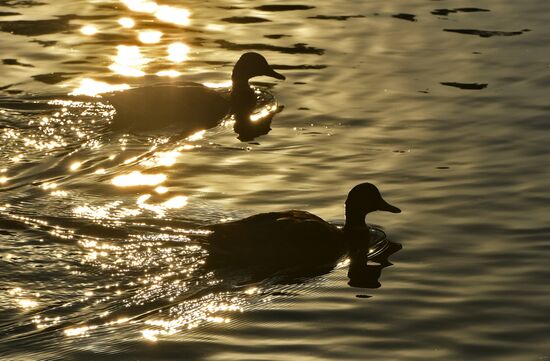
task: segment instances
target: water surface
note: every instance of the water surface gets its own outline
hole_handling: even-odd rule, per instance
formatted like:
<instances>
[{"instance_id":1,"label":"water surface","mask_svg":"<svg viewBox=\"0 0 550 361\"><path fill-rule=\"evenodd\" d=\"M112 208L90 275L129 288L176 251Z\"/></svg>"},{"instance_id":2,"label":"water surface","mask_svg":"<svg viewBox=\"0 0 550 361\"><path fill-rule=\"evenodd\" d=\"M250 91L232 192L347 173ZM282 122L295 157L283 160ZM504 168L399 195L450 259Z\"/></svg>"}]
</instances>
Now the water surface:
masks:
<instances>
[{"instance_id":1,"label":"water surface","mask_svg":"<svg viewBox=\"0 0 550 361\"><path fill-rule=\"evenodd\" d=\"M318 1L314 3L243 1L9 1L0 1L0 138L0 357L11 360L53 359L174 360L430 360L544 360L550 357L548 241L549 123L547 90L550 83L549 2L477 1ZM266 211L294 208L308 210L338 225L344 222L343 203L349 188L366 180L378 185L387 199L405 212L398 215L383 213L369 215L369 223L382 224L390 240L404 246L385 263L372 262L373 284L349 286L346 260L334 270L290 282L275 276L257 280L245 271L221 274L203 267L208 250L201 244L201 226ZM288 80L255 79L258 87L272 94L285 109L274 117L270 133L243 143L228 122L187 139L162 130L149 135L109 130L114 110L108 103L65 94L79 90L189 81L221 86L229 79L232 65L244 51L260 51Z\"/></svg>"}]
</instances>

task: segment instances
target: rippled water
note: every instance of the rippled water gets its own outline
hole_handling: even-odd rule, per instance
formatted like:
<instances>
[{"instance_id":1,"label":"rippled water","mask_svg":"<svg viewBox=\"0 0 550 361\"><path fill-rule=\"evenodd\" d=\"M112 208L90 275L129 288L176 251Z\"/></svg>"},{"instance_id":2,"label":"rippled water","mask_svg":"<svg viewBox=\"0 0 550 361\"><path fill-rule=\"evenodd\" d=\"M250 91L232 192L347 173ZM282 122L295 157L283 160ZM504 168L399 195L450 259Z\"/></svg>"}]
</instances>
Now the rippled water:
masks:
<instances>
[{"instance_id":1,"label":"rippled water","mask_svg":"<svg viewBox=\"0 0 550 361\"><path fill-rule=\"evenodd\" d=\"M548 1L318 1L314 3L243 1L66 1L0 0L1 75L0 91L0 357L7 360L52 359L175 360L430 360L545 360L550 358L548 314L550 237L547 185L550 179L548 87L550 83ZM382 213L369 216L369 222L383 225L389 239L404 246L389 259L370 263L370 283L357 285L349 280L346 260L333 270L294 280L271 276L259 279L245 270L223 272L203 266L207 251L201 226L266 211L293 208L308 210L332 222L343 224L343 201L351 186L366 180L378 185L387 199L405 211L398 215ZM288 80L254 79L259 91L271 93L285 109L274 117L269 134L241 143L229 122L186 138L161 130L152 134L115 132L108 128L114 111L108 102L67 93L163 82L195 81L218 87L229 79L232 65L244 51L260 51Z\"/></svg>"}]
</instances>

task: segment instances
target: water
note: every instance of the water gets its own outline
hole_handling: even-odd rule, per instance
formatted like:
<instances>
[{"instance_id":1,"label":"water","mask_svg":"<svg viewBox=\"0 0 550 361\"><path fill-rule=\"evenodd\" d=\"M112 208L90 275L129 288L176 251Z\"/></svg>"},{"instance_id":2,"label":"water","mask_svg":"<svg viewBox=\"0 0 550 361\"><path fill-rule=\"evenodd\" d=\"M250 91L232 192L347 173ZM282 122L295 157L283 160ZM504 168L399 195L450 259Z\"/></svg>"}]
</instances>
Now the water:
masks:
<instances>
[{"instance_id":1,"label":"water","mask_svg":"<svg viewBox=\"0 0 550 361\"><path fill-rule=\"evenodd\" d=\"M354 1L280 2L274 7L259 1L167 1L158 3L188 10L191 15L166 8L158 15L130 10L145 2L91 1L10 1L0 1L1 74L0 221L0 357L7 360L53 359L174 360L427 360L544 360L549 358L548 255L549 110L546 92L550 83L548 1ZM293 208L308 210L334 223L343 224L343 202L349 189L363 180L378 184L387 200L404 210L402 214L377 213L369 216L369 223L382 224L390 240L404 246L385 263L372 263L373 284L349 287L346 262L328 272L286 284L275 276L253 281L245 271L228 274L209 272L202 263L208 251L200 242L199 226L266 211ZM107 104L78 98L67 101L66 94L92 81L132 85L158 81L157 71L178 70L181 78L161 78L164 82L188 81L223 83L229 79L232 64L245 51L258 50L288 79L284 82L257 77L255 85L272 94L285 109L274 117L271 133L242 143L227 123L185 140L163 132L152 134L113 133L108 127L114 110ZM120 187L134 171L154 175L148 186ZM138 41L138 31L160 31L160 42L149 44ZM183 43L171 61L166 48L174 42ZM125 28L117 22L125 16L135 20L134 28ZM155 41L159 33L148 33L141 40Z\"/></svg>"}]
</instances>

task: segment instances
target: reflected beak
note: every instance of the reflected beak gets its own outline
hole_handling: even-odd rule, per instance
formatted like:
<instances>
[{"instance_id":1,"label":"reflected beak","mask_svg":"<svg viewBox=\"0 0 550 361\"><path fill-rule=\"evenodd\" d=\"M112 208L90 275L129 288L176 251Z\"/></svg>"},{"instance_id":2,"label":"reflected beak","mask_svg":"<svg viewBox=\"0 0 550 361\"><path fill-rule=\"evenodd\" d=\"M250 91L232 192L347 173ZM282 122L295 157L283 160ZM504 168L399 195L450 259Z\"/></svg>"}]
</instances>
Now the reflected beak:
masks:
<instances>
[{"instance_id":1,"label":"reflected beak","mask_svg":"<svg viewBox=\"0 0 550 361\"><path fill-rule=\"evenodd\" d=\"M264 75L272 77L277 79L284 80L287 78L281 74L277 72L272 69L269 69Z\"/></svg>"},{"instance_id":2,"label":"reflected beak","mask_svg":"<svg viewBox=\"0 0 550 361\"><path fill-rule=\"evenodd\" d=\"M386 201L382 199L378 209L382 211L387 211L393 213L401 213L401 210L398 208L386 202Z\"/></svg>"}]
</instances>

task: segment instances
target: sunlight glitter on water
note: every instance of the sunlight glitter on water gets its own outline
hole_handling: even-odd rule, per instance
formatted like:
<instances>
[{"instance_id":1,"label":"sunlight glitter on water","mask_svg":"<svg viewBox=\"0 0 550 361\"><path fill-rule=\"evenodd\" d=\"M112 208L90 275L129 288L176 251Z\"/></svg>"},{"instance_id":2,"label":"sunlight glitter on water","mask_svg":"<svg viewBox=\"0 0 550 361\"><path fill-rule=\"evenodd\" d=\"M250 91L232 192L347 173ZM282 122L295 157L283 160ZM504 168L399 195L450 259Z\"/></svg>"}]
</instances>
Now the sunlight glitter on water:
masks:
<instances>
[{"instance_id":1,"label":"sunlight glitter on water","mask_svg":"<svg viewBox=\"0 0 550 361\"><path fill-rule=\"evenodd\" d=\"M131 10L137 12L149 13L153 13L157 10L159 6L156 2L148 0L120 0Z\"/></svg>"},{"instance_id":2,"label":"sunlight glitter on water","mask_svg":"<svg viewBox=\"0 0 550 361\"><path fill-rule=\"evenodd\" d=\"M82 163L77 161L78 162L74 162L70 165L69 169L72 171L75 171L79 169L81 167Z\"/></svg>"},{"instance_id":3,"label":"sunlight glitter on water","mask_svg":"<svg viewBox=\"0 0 550 361\"><path fill-rule=\"evenodd\" d=\"M80 30L80 32L84 35L89 35L87 36L95 35L98 31L97 27L96 27L93 25L84 25Z\"/></svg>"},{"instance_id":4,"label":"sunlight glitter on water","mask_svg":"<svg viewBox=\"0 0 550 361\"><path fill-rule=\"evenodd\" d=\"M125 28L133 28L135 25L135 21L131 18L127 17L123 17L118 20L119 25L120 25Z\"/></svg>"},{"instance_id":5,"label":"sunlight glitter on water","mask_svg":"<svg viewBox=\"0 0 550 361\"><path fill-rule=\"evenodd\" d=\"M38 302L30 299L21 299L17 301L19 306L24 309L26 310L34 308L38 306Z\"/></svg>"},{"instance_id":6,"label":"sunlight glitter on water","mask_svg":"<svg viewBox=\"0 0 550 361\"><path fill-rule=\"evenodd\" d=\"M104 1L58 0L46 1L4 1L0 17L2 48L0 98L0 187L0 270L6 289L19 285L30 292L14 296L1 291L0 358L17 360L102 358L157 360L183 355L189 359L227 360L266 359L422 360L426 359L511 361L547 357L547 272L540 266L548 256L546 223L547 129L544 91L547 87L547 25L548 2L540 0L525 3L476 1L461 9L448 2L387 2L321 1L308 5L269 4L259 1L204 1L146 0ZM225 270L209 263L209 231L202 227L259 213L300 207L336 223L342 222L345 192L360 180L377 182L405 211L399 218L377 213L370 219L386 227L389 237L406 245L375 289L350 289L346 275L351 259L344 259L330 273L281 285L279 276L256 274L250 269ZM231 66L245 51L258 51L287 75L287 83L259 77L256 84L278 99L263 99L252 119L270 117L278 100L285 107L272 124L272 132L241 143L231 128L216 126L195 137L197 144L165 129L147 133L110 129L115 111L108 100L49 101L86 82L89 90L76 89L74 94L93 95L157 83L201 82L225 96L229 93ZM164 174L164 181L116 185L112 182L137 170L143 175ZM117 45L139 45L137 61L116 61ZM483 91L444 87L439 82L489 83ZM138 31L162 31L159 42L145 46L138 42ZM216 296L215 304L235 304L255 312L235 314L208 306ZM443 29L475 27L494 30L451 33ZM95 35L83 36L82 27L93 21ZM385 264L369 263L376 280ZM125 80L120 74L163 76ZM76 160L83 164L72 173L69 168ZM186 45L170 53L172 42ZM161 341L151 346L147 339Z\"/></svg>"},{"instance_id":7,"label":"sunlight glitter on water","mask_svg":"<svg viewBox=\"0 0 550 361\"><path fill-rule=\"evenodd\" d=\"M82 337L89 336L89 332L92 330L97 329L98 326L79 326L81 327L69 328L64 330L65 335L68 336L78 336Z\"/></svg>"},{"instance_id":8,"label":"sunlight glitter on water","mask_svg":"<svg viewBox=\"0 0 550 361\"><path fill-rule=\"evenodd\" d=\"M189 141L196 141L200 140L204 138L204 133L205 135L206 130L203 130L199 131L186 138Z\"/></svg>"},{"instance_id":9,"label":"sunlight glitter on water","mask_svg":"<svg viewBox=\"0 0 550 361\"><path fill-rule=\"evenodd\" d=\"M90 78L85 78L80 81L80 85L68 94L73 96L81 95L96 96L100 94L109 92L125 90L131 87L127 84L111 84L104 82L94 80Z\"/></svg>"},{"instance_id":10,"label":"sunlight glitter on water","mask_svg":"<svg viewBox=\"0 0 550 361\"><path fill-rule=\"evenodd\" d=\"M138 33L138 37L139 41L145 44L154 44L160 42L161 39L163 35L163 33L159 31L153 30L144 30L146 31L141 31Z\"/></svg>"},{"instance_id":11,"label":"sunlight glitter on water","mask_svg":"<svg viewBox=\"0 0 550 361\"><path fill-rule=\"evenodd\" d=\"M232 85L232 81L230 80L222 82L207 82L201 83L205 86L213 89L222 88L230 88Z\"/></svg>"},{"instance_id":12,"label":"sunlight glitter on water","mask_svg":"<svg viewBox=\"0 0 550 361\"><path fill-rule=\"evenodd\" d=\"M140 77L145 75L145 72L141 69L152 60L147 58L142 55L141 50L138 46L133 46L119 45L117 48L117 55L113 57L114 63L109 66L109 69L118 74L133 77Z\"/></svg>"},{"instance_id":13,"label":"sunlight glitter on water","mask_svg":"<svg viewBox=\"0 0 550 361\"><path fill-rule=\"evenodd\" d=\"M160 20L166 22L173 24L182 26L186 26L190 24L190 11L186 9L182 8L172 7L174 6L161 5L155 13L155 17Z\"/></svg>"},{"instance_id":14,"label":"sunlight glitter on water","mask_svg":"<svg viewBox=\"0 0 550 361\"><path fill-rule=\"evenodd\" d=\"M188 197L184 196L176 196L172 198L163 203L163 207L167 208L172 209L182 208L187 205L188 199Z\"/></svg>"},{"instance_id":15,"label":"sunlight glitter on water","mask_svg":"<svg viewBox=\"0 0 550 361\"><path fill-rule=\"evenodd\" d=\"M178 77L182 75L182 73L176 70L164 70L157 72L156 75L162 77L167 77L174 78Z\"/></svg>"},{"instance_id":16,"label":"sunlight glitter on water","mask_svg":"<svg viewBox=\"0 0 550 361\"><path fill-rule=\"evenodd\" d=\"M190 24L190 11L184 8L166 5L160 5L154 1L146 0L121 0L130 10L137 12L153 14L157 19L172 24L182 26L186 26Z\"/></svg>"},{"instance_id":17,"label":"sunlight glitter on water","mask_svg":"<svg viewBox=\"0 0 550 361\"><path fill-rule=\"evenodd\" d=\"M112 210L117 208L121 202L112 202L102 206L94 206L86 205L78 206L73 209L73 214L80 217L86 217L86 218L98 220L111 218L115 218L112 213Z\"/></svg>"},{"instance_id":18,"label":"sunlight glitter on water","mask_svg":"<svg viewBox=\"0 0 550 361\"><path fill-rule=\"evenodd\" d=\"M132 173L117 176L112 179L112 184L118 187L124 187L147 186L155 186L160 184L167 180L167 176L164 174L144 174L138 171L130 172Z\"/></svg>"},{"instance_id":19,"label":"sunlight glitter on water","mask_svg":"<svg viewBox=\"0 0 550 361\"><path fill-rule=\"evenodd\" d=\"M184 196L175 196L161 203L157 204L152 203L148 203L148 200L152 198L152 194L146 194L139 196L136 202L139 208L150 211L156 214L155 217L158 218L165 218L167 210L172 209L177 209L182 208L186 206L188 202L188 197Z\"/></svg>"},{"instance_id":20,"label":"sunlight glitter on water","mask_svg":"<svg viewBox=\"0 0 550 361\"><path fill-rule=\"evenodd\" d=\"M164 194L168 192L168 188L167 188L163 186L159 186L155 188L154 191L159 194Z\"/></svg>"},{"instance_id":21,"label":"sunlight glitter on water","mask_svg":"<svg viewBox=\"0 0 550 361\"><path fill-rule=\"evenodd\" d=\"M273 104L262 108L259 112L250 115L250 119L252 122L256 122L268 116L277 110L278 106L277 104Z\"/></svg>"},{"instance_id":22,"label":"sunlight glitter on water","mask_svg":"<svg viewBox=\"0 0 550 361\"><path fill-rule=\"evenodd\" d=\"M67 197L69 193L66 191L62 190L58 190L50 193L52 196L57 197Z\"/></svg>"},{"instance_id":23,"label":"sunlight glitter on water","mask_svg":"<svg viewBox=\"0 0 550 361\"><path fill-rule=\"evenodd\" d=\"M156 152L152 157L145 160L139 163L147 167L161 167L159 166L167 167L171 167L176 163L177 159L183 153L176 151L169 151L165 152Z\"/></svg>"},{"instance_id":24,"label":"sunlight glitter on water","mask_svg":"<svg viewBox=\"0 0 550 361\"><path fill-rule=\"evenodd\" d=\"M143 323L149 328L142 330L142 336L149 341L158 341L158 336L169 336L185 330L193 329L204 323L221 324L225 324L231 322L231 318L224 316L219 316L218 313L243 312L245 303L242 298L234 297L226 299L223 296L210 294L197 301L190 302L177 305L170 308L168 313L174 317L164 319L158 318L147 320ZM184 308L188 308L186 313Z\"/></svg>"},{"instance_id":25,"label":"sunlight glitter on water","mask_svg":"<svg viewBox=\"0 0 550 361\"><path fill-rule=\"evenodd\" d=\"M168 54L167 59L175 63L180 63L186 61L188 58L188 54L190 50L189 46L185 44L180 42L176 42L169 45L167 50Z\"/></svg>"}]
</instances>

